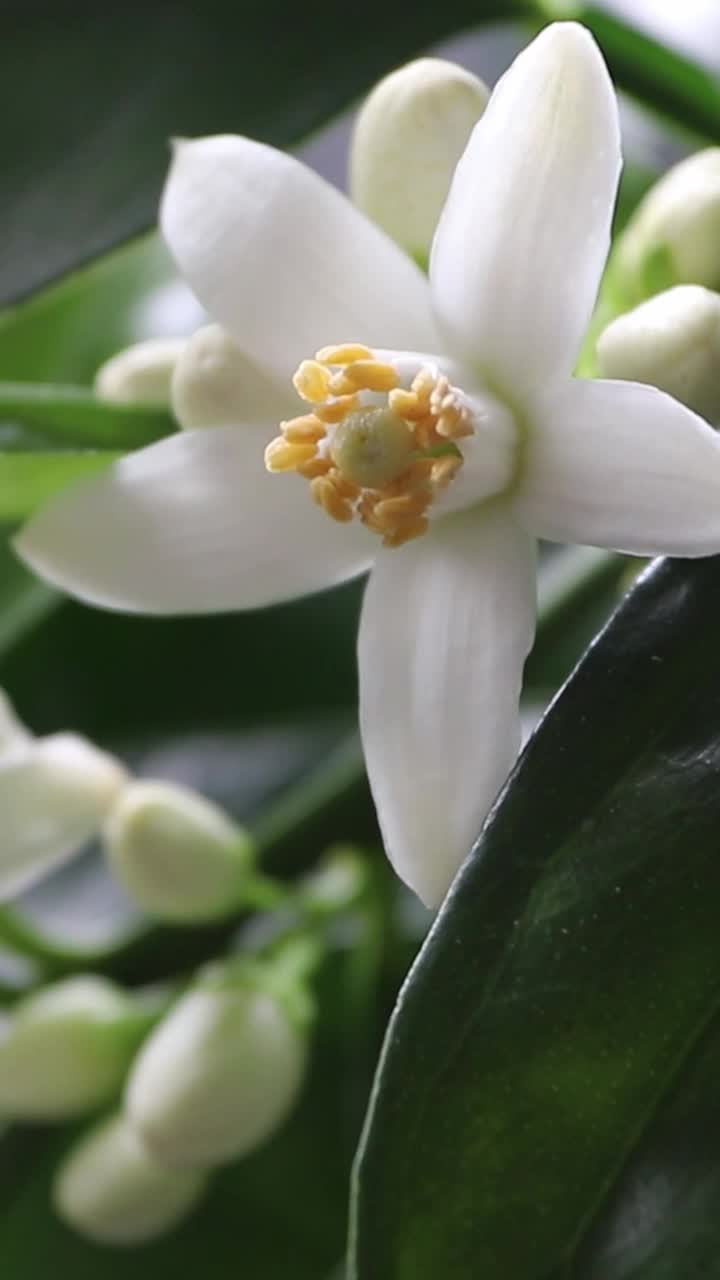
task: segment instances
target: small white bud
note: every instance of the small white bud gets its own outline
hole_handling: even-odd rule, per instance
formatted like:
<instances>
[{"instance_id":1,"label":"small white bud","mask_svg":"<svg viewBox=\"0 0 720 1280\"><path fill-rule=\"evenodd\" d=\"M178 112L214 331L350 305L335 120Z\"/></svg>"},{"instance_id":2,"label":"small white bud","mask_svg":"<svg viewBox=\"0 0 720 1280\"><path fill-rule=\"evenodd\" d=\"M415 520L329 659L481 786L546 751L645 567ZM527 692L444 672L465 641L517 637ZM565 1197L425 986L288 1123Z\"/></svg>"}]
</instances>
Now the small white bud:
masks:
<instances>
[{"instance_id":1,"label":"small white bud","mask_svg":"<svg viewBox=\"0 0 720 1280\"><path fill-rule=\"evenodd\" d=\"M285 383L275 383L271 375L260 369L235 344L220 325L209 325L200 329L189 339L173 373L171 393L173 411L181 428L192 429L207 427L234 426L261 421L278 421L295 413L297 401Z\"/></svg>"},{"instance_id":2,"label":"small white bud","mask_svg":"<svg viewBox=\"0 0 720 1280\"><path fill-rule=\"evenodd\" d=\"M8 697L2 689L0 689L0 755L8 752L26 747L32 740L32 736L16 715L15 711Z\"/></svg>"},{"instance_id":3,"label":"small white bud","mask_svg":"<svg viewBox=\"0 0 720 1280\"><path fill-rule=\"evenodd\" d=\"M413 257L426 264L437 223L449 191L454 170L487 103L490 91L477 77L456 64L438 59L425 58L409 63L381 80L368 96L358 115L351 146L349 184L352 201Z\"/></svg>"},{"instance_id":4,"label":"small white bud","mask_svg":"<svg viewBox=\"0 0 720 1280\"><path fill-rule=\"evenodd\" d=\"M127 781L127 774L118 761L78 735L63 733L42 738L20 737L0 755L0 900L17 894L66 859L98 832L108 812Z\"/></svg>"},{"instance_id":5,"label":"small white bud","mask_svg":"<svg viewBox=\"0 0 720 1280\"><path fill-rule=\"evenodd\" d=\"M116 1116L99 1123L71 1149L58 1170L53 1187L53 1204L58 1215L65 1223L85 1237L102 1244L119 1245L139 1244L168 1232L191 1212L205 1189L208 1175L201 1171L168 1169L154 1160L122 1116Z\"/></svg>"},{"instance_id":6,"label":"small white bud","mask_svg":"<svg viewBox=\"0 0 720 1280\"><path fill-rule=\"evenodd\" d=\"M122 404L141 404L166 408L170 406L170 389L172 376L177 362L187 342L186 338L148 339L121 351L104 363L97 372L94 384L95 394L102 400Z\"/></svg>"},{"instance_id":7,"label":"small white bud","mask_svg":"<svg viewBox=\"0 0 720 1280\"><path fill-rule=\"evenodd\" d=\"M673 167L652 187L641 202L618 240L612 262L613 280L621 297L637 302L673 285L690 283L720 290L720 148L711 148L697 153Z\"/></svg>"},{"instance_id":8,"label":"small white bud","mask_svg":"<svg viewBox=\"0 0 720 1280\"><path fill-rule=\"evenodd\" d=\"M253 981L252 977L203 982L186 994L147 1040L133 1067L126 1093L126 1113L149 1151L171 1167L214 1166L246 1154L270 1136L283 1121L299 1091L306 1063L306 1036L279 995Z\"/></svg>"},{"instance_id":9,"label":"small white bud","mask_svg":"<svg viewBox=\"0 0 720 1280\"><path fill-rule=\"evenodd\" d=\"M46 1122L82 1113L110 1100L118 1092L148 1024L147 1015L136 1006L131 997L109 981L96 976L82 976L55 983L20 1002L12 1014L0 1043L0 1114L7 1118Z\"/></svg>"},{"instance_id":10,"label":"small white bud","mask_svg":"<svg viewBox=\"0 0 720 1280\"><path fill-rule=\"evenodd\" d=\"M130 782L112 811L105 830L105 847L114 873L134 901L147 913L168 921L187 922L209 920L231 911L241 896L243 882L254 861L250 839L219 808L188 789L165 782Z\"/></svg>"},{"instance_id":11,"label":"small white bud","mask_svg":"<svg viewBox=\"0 0 720 1280\"><path fill-rule=\"evenodd\" d=\"M720 295L696 285L683 285L659 294L616 319L604 331L597 342L597 357L602 376L646 383L664 390L714 424L720 424Z\"/></svg>"}]
</instances>

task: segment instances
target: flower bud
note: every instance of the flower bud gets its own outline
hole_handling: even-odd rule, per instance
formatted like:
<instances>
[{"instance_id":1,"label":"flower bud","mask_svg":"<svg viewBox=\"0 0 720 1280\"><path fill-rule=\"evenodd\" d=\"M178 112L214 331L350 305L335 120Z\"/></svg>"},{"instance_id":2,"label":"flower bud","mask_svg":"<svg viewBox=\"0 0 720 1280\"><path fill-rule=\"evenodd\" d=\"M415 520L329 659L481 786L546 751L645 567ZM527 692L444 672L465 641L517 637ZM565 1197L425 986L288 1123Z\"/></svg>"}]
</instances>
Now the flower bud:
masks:
<instances>
[{"instance_id":1,"label":"flower bud","mask_svg":"<svg viewBox=\"0 0 720 1280\"><path fill-rule=\"evenodd\" d=\"M82 1235L101 1244L130 1245L147 1241L169 1231L191 1212L205 1189L208 1175L201 1171L168 1169L154 1160L122 1116L114 1116L99 1123L71 1149L58 1170L53 1187L53 1205L59 1217Z\"/></svg>"},{"instance_id":2,"label":"flower bud","mask_svg":"<svg viewBox=\"0 0 720 1280\"><path fill-rule=\"evenodd\" d=\"M477 77L453 63L437 59L425 58L407 64L381 80L366 100L357 117L350 153L350 193L354 203L421 264L426 264L439 217L448 194L455 167L489 99L489 90Z\"/></svg>"},{"instance_id":3,"label":"flower bud","mask_svg":"<svg viewBox=\"0 0 720 1280\"><path fill-rule=\"evenodd\" d=\"M153 1156L173 1167L214 1166L244 1155L268 1138L284 1119L299 1091L306 1062L306 1033L293 1017L292 1008L273 987L255 979L250 969L238 974L208 978L182 997L144 1045L133 1067L126 1093L126 1110L130 1121Z\"/></svg>"},{"instance_id":4,"label":"flower bud","mask_svg":"<svg viewBox=\"0 0 720 1280\"><path fill-rule=\"evenodd\" d=\"M13 896L40 878L75 852L89 839L97 834L104 819L127 780L127 774L118 761L78 735L64 733L38 739L19 736L0 755L0 899Z\"/></svg>"},{"instance_id":5,"label":"flower bud","mask_svg":"<svg viewBox=\"0 0 720 1280\"><path fill-rule=\"evenodd\" d=\"M696 285L683 285L659 294L616 319L604 331L596 345L601 376L647 383L664 390L714 424L720 424L720 295Z\"/></svg>"},{"instance_id":6,"label":"flower bud","mask_svg":"<svg viewBox=\"0 0 720 1280\"><path fill-rule=\"evenodd\" d=\"M4 691L0 688L0 756L13 750L27 746L32 740L32 736L18 718L10 701Z\"/></svg>"},{"instance_id":7,"label":"flower bud","mask_svg":"<svg viewBox=\"0 0 720 1280\"><path fill-rule=\"evenodd\" d=\"M144 341L122 350L102 365L96 375L94 385L95 392L99 399L120 404L144 404L149 406L168 407L170 403L170 387L174 368L187 342L186 338L163 338Z\"/></svg>"},{"instance_id":8,"label":"flower bud","mask_svg":"<svg viewBox=\"0 0 720 1280\"><path fill-rule=\"evenodd\" d=\"M48 1121L80 1114L108 1101L119 1091L140 1040L147 1029L148 1017L125 992L103 978L92 976L80 976L56 983L21 1001L10 1018L0 1045L0 1114L9 1119Z\"/></svg>"},{"instance_id":9,"label":"flower bud","mask_svg":"<svg viewBox=\"0 0 720 1280\"><path fill-rule=\"evenodd\" d=\"M105 846L114 873L133 900L147 913L168 921L187 922L209 920L231 911L239 901L244 880L253 863L252 846L248 837L218 808L190 790L173 784L158 782L136 782L128 785L111 814L105 830Z\"/></svg>"},{"instance_id":10,"label":"flower bud","mask_svg":"<svg viewBox=\"0 0 720 1280\"><path fill-rule=\"evenodd\" d=\"M209 325L200 329L189 339L173 373L171 393L173 411L181 427L188 429L238 425L260 421L275 421L290 416L295 410L296 401L283 383L276 384L271 376L252 362L236 345L220 325Z\"/></svg>"},{"instance_id":11,"label":"flower bud","mask_svg":"<svg viewBox=\"0 0 720 1280\"><path fill-rule=\"evenodd\" d=\"M720 291L720 148L711 148L695 154L673 167L653 186L640 203L617 243L612 260L612 278L619 295L632 304L676 284L693 283Z\"/></svg>"}]
</instances>

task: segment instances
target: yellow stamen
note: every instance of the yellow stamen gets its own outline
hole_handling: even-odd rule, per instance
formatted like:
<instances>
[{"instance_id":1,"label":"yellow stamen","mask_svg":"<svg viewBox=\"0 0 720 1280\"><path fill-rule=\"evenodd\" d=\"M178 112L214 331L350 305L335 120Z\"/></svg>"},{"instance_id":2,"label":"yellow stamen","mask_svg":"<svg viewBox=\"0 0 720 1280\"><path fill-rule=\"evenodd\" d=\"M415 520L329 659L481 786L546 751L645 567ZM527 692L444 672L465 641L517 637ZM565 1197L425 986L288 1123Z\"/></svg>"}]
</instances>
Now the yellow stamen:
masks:
<instances>
[{"instance_id":1,"label":"yellow stamen","mask_svg":"<svg viewBox=\"0 0 720 1280\"><path fill-rule=\"evenodd\" d=\"M310 487L312 496L317 503L323 507L327 514L337 521L345 523L351 521L353 517L353 511L349 502L342 497L333 483L328 477L318 477L311 481Z\"/></svg>"},{"instance_id":2,"label":"yellow stamen","mask_svg":"<svg viewBox=\"0 0 720 1280\"><path fill-rule=\"evenodd\" d=\"M344 378L349 385L355 388L383 392L389 391L397 387L399 382L398 374L393 365L374 360L357 360L344 370Z\"/></svg>"},{"instance_id":3,"label":"yellow stamen","mask_svg":"<svg viewBox=\"0 0 720 1280\"><path fill-rule=\"evenodd\" d=\"M271 472L280 472L296 470L298 466L314 457L316 453L316 448L314 444L305 444L291 443L281 436L270 442L265 451L264 458L266 469Z\"/></svg>"},{"instance_id":4,"label":"yellow stamen","mask_svg":"<svg viewBox=\"0 0 720 1280\"><path fill-rule=\"evenodd\" d=\"M322 364L312 360L303 360L293 377L293 385L301 398L312 403L318 403L324 401L329 393L331 374Z\"/></svg>"},{"instance_id":5,"label":"yellow stamen","mask_svg":"<svg viewBox=\"0 0 720 1280\"><path fill-rule=\"evenodd\" d=\"M292 443L306 443L317 442L325 436L326 432L324 424L314 415L310 414L281 423L281 431L286 440Z\"/></svg>"},{"instance_id":6,"label":"yellow stamen","mask_svg":"<svg viewBox=\"0 0 720 1280\"><path fill-rule=\"evenodd\" d=\"M359 360L373 360L373 352L365 346L360 344L327 345L316 353L316 360L324 364L330 364L347 365Z\"/></svg>"},{"instance_id":7,"label":"yellow stamen","mask_svg":"<svg viewBox=\"0 0 720 1280\"><path fill-rule=\"evenodd\" d=\"M360 403L358 395L355 393L328 400L325 404L316 406L316 416L324 422L332 424L342 421L349 413L359 409Z\"/></svg>"},{"instance_id":8,"label":"yellow stamen","mask_svg":"<svg viewBox=\"0 0 720 1280\"><path fill-rule=\"evenodd\" d=\"M266 448L266 465L270 471L296 471L310 482L311 497L332 518L344 524L356 518L381 537L385 546L395 547L423 534L428 529L430 509L436 496L452 481L464 462L458 450L445 454L447 442L474 433L467 406L446 376L425 365L416 374L409 389L401 386L396 366L378 358L364 345L348 343L321 348L314 360L303 360L292 381L301 397L312 404L313 411L281 424L281 435ZM387 396L383 404L365 395L364 391Z\"/></svg>"}]
</instances>

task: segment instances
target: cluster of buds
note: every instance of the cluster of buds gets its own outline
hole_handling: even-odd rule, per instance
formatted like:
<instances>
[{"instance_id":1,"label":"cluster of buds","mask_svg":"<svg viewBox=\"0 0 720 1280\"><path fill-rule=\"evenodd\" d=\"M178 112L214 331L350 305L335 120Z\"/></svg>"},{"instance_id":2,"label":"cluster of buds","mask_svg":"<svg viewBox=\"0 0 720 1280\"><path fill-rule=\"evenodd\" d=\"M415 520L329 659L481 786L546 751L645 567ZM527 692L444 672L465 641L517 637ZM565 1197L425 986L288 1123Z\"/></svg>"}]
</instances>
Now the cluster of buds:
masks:
<instances>
[{"instance_id":1,"label":"cluster of buds","mask_svg":"<svg viewBox=\"0 0 720 1280\"><path fill-rule=\"evenodd\" d=\"M597 343L597 359L602 376L652 384L674 396L713 424L720 425L720 381L717 370L720 364L720 148L711 148L695 154L673 167L649 190L615 244L608 271L607 285L613 311L620 312L603 331Z\"/></svg>"},{"instance_id":2,"label":"cluster of buds","mask_svg":"<svg viewBox=\"0 0 720 1280\"><path fill-rule=\"evenodd\" d=\"M287 958L298 950L282 938L254 954L219 962L196 975L181 993L129 992L99 975L76 975L37 989L16 1004L0 1033L0 1114L23 1122L53 1123L100 1111L101 1120L66 1156L55 1179L54 1202L60 1216L84 1235L103 1243L135 1243L165 1232L193 1208L216 1167L249 1154L280 1126L303 1085L313 1008L307 980L317 958L317 945L303 964ZM0 700L0 804L8 837L0 856L0 881L7 899L98 834L111 868L136 903L149 914L178 925L229 916L243 906L249 885L275 886L254 872L254 849L248 836L220 809L187 788L132 778L120 763L75 734L35 739L19 721L4 694ZM300 908L318 898L318 919L326 912L327 875L297 890Z\"/></svg>"}]
</instances>

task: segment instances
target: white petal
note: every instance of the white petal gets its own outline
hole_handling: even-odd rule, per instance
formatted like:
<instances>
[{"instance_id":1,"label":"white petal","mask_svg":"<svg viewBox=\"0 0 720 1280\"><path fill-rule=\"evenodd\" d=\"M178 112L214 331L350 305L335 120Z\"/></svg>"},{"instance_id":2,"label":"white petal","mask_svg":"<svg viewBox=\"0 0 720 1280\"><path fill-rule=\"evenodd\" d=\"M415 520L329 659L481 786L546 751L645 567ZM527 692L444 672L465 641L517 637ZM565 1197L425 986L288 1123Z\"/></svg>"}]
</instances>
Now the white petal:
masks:
<instances>
[{"instance_id":1,"label":"white petal","mask_svg":"<svg viewBox=\"0 0 720 1280\"><path fill-rule=\"evenodd\" d=\"M161 205L161 228L179 267L213 318L223 324L252 359L287 378L304 357L312 356L321 345L356 340L374 346L435 350L437 345L426 279L412 261L340 193L296 159L270 147L242 137L226 135L178 144Z\"/></svg>"},{"instance_id":2,"label":"white petal","mask_svg":"<svg viewBox=\"0 0 720 1280\"><path fill-rule=\"evenodd\" d=\"M182 432L121 460L96 479L67 490L39 511L14 542L19 555L41 576L83 600L106 607L160 614L253 608L328 587L366 570L375 547L373 537L358 524L338 525L313 504L307 482L295 475L267 473L262 451L274 431L265 427L238 426Z\"/></svg>"},{"instance_id":3,"label":"white petal","mask_svg":"<svg viewBox=\"0 0 720 1280\"><path fill-rule=\"evenodd\" d=\"M616 99L602 58L589 32L571 22L548 27L516 60L498 84L458 166L434 242L431 263L431 282L436 312L455 355L471 363L488 378L495 391L522 399L523 390L555 372L571 373L589 320L610 242L610 226L620 166L620 146Z\"/></svg>"},{"instance_id":4,"label":"white petal","mask_svg":"<svg viewBox=\"0 0 720 1280\"><path fill-rule=\"evenodd\" d=\"M25 748L32 740L32 735L20 721L6 693L0 688L0 759L8 753Z\"/></svg>"},{"instance_id":5,"label":"white petal","mask_svg":"<svg viewBox=\"0 0 720 1280\"><path fill-rule=\"evenodd\" d=\"M520 744L519 699L524 659L533 640L535 609L534 545L511 519L505 504L495 503L438 522L425 536L378 557L365 595L359 641L362 734L369 776L387 851L398 873L429 906L438 904L481 828L484 819L515 758Z\"/></svg>"},{"instance_id":6,"label":"white petal","mask_svg":"<svg viewBox=\"0 0 720 1280\"><path fill-rule=\"evenodd\" d=\"M702 556L720 551L720 437L696 414L656 388L629 382L569 380L538 401L526 446L523 471L513 502L517 516L535 535L559 541L584 543L642 555Z\"/></svg>"},{"instance_id":7,"label":"white petal","mask_svg":"<svg viewBox=\"0 0 720 1280\"><path fill-rule=\"evenodd\" d=\"M59 734L32 742L28 748L3 757L0 769L0 899L5 899L25 889L78 850L89 839L95 835L126 782L126 773L116 761L83 739L71 734Z\"/></svg>"}]
</instances>

